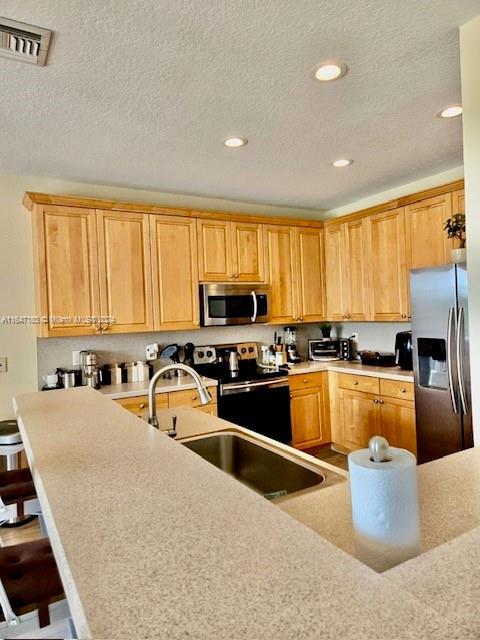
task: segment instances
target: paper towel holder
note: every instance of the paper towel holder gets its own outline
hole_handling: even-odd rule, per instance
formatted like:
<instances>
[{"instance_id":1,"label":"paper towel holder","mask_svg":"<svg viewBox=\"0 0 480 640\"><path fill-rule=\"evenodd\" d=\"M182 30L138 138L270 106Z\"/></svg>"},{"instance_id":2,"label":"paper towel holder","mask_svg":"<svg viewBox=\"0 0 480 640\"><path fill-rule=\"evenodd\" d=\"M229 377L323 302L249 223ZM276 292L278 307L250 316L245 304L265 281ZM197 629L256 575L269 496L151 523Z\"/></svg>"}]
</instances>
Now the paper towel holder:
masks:
<instances>
[{"instance_id":1,"label":"paper towel holder","mask_svg":"<svg viewBox=\"0 0 480 640\"><path fill-rule=\"evenodd\" d=\"M388 462L392 460L391 456L389 454L389 444L386 438L379 436L373 436L369 441L369 447L371 455L370 460L376 463L381 463Z\"/></svg>"}]
</instances>

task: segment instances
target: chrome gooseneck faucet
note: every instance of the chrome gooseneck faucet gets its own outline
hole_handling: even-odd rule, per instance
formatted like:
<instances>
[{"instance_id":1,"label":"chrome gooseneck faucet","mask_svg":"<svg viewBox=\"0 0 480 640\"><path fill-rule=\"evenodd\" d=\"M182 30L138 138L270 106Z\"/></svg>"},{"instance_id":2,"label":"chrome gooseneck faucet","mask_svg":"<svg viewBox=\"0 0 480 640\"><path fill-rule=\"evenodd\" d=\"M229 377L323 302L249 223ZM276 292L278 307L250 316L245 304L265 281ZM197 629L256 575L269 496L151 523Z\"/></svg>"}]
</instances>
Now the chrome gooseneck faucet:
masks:
<instances>
[{"instance_id":1,"label":"chrome gooseneck faucet","mask_svg":"<svg viewBox=\"0 0 480 640\"><path fill-rule=\"evenodd\" d=\"M198 373L191 367L187 365L179 363L172 363L161 368L156 372L150 381L148 395L149 404L148 413L148 422L153 426L158 429L159 425L157 417L156 406L156 388L159 378L168 371L181 370L191 375L195 382L199 393L200 401L202 405L208 404L212 399L212 398L204 383Z\"/></svg>"}]
</instances>

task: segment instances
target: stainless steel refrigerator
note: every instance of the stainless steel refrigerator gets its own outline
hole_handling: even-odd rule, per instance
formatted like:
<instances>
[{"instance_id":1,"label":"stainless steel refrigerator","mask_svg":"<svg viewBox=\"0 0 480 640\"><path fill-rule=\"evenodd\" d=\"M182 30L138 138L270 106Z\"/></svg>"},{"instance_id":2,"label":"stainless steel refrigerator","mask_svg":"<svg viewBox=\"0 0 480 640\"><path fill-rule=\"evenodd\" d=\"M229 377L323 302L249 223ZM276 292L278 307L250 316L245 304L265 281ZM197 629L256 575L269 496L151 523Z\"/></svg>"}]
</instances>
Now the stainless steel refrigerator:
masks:
<instances>
[{"instance_id":1,"label":"stainless steel refrigerator","mask_svg":"<svg viewBox=\"0 0 480 640\"><path fill-rule=\"evenodd\" d=\"M411 277L413 363L414 369L418 463L424 463L473 446L471 405L468 316L467 273L465 265L447 265L440 267L411 270Z\"/></svg>"}]
</instances>

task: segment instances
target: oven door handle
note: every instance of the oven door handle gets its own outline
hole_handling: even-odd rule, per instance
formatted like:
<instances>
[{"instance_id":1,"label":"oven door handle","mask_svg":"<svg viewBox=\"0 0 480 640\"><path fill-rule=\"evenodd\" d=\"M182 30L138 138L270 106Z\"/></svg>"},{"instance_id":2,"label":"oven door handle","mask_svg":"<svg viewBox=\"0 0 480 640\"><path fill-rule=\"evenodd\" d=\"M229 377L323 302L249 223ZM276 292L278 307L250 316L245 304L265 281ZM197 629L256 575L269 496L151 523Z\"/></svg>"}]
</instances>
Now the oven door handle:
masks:
<instances>
[{"instance_id":1,"label":"oven door handle","mask_svg":"<svg viewBox=\"0 0 480 640\"><path fill-rule=\"evenodd\" d=\"M279 378L272 380L255 382L234 384L229 383L225 385L222 385L222 390L226 391L247 389L253 387L263 387L268 386L272 387L277 386L288 386L288 378Z\"/></svg>"},{"instance_id":2,"label":"oven door handle","mask_svg":"<svg viewBox=\"0 0 480 640\"><path fill-rule=\"evenodd\" d=\"M251 322L255 322L257 318L258 308L257 297L255 291L251 290L251 294L253 301L253 314L251 318Z\"/></svg>"}]
</instances>

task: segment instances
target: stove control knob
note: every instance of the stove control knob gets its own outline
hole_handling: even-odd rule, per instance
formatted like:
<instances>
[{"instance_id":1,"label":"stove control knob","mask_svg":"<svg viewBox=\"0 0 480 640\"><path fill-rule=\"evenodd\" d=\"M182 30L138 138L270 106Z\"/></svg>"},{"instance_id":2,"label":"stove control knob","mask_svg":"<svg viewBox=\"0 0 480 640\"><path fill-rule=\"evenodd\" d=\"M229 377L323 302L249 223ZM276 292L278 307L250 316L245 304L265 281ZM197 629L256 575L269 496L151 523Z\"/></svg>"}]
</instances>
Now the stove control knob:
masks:
<instances>
[{"instance_id":1,"label":"stove control knob","mask_svg":"<svg viewBox=\"0 0 480 640\"><path fill-rule=\"evenodd\" d=\"M206 357L208 358L212 357L213 354L211 350L210 350L206 352Z\"/></svg>"},{"instance_id":2,"label":"stove control knob","mask_svg":"<svg viewBox=\"0 0 480 640\"><path fill-rule=\"evenodd\" d=\"M204 358L205 355L203 351L199 351L197 354L198 358L200 359Z\"/></svg>"},{"instance_id":3,"label":"stove control knob","mask_svg":"<svg viewBox=\"0 0 480 640\"><path fill-rule=\"evenodd\" d=\"M240 351L241 351L242 354L244 354L248 351L247 350L245 347L242 347Z\"/></svg>"},{"instance_id":4,"label":"stove control knob","mask_svg":"<svg viewBox=\"0 0 480 640\"><path fill-rule=\"evenodd\" d=\"M248 348L249 353L253 353L254 352L254 348L253 347L249 347L249 350Z\"/></svg>"}]
</instances>

